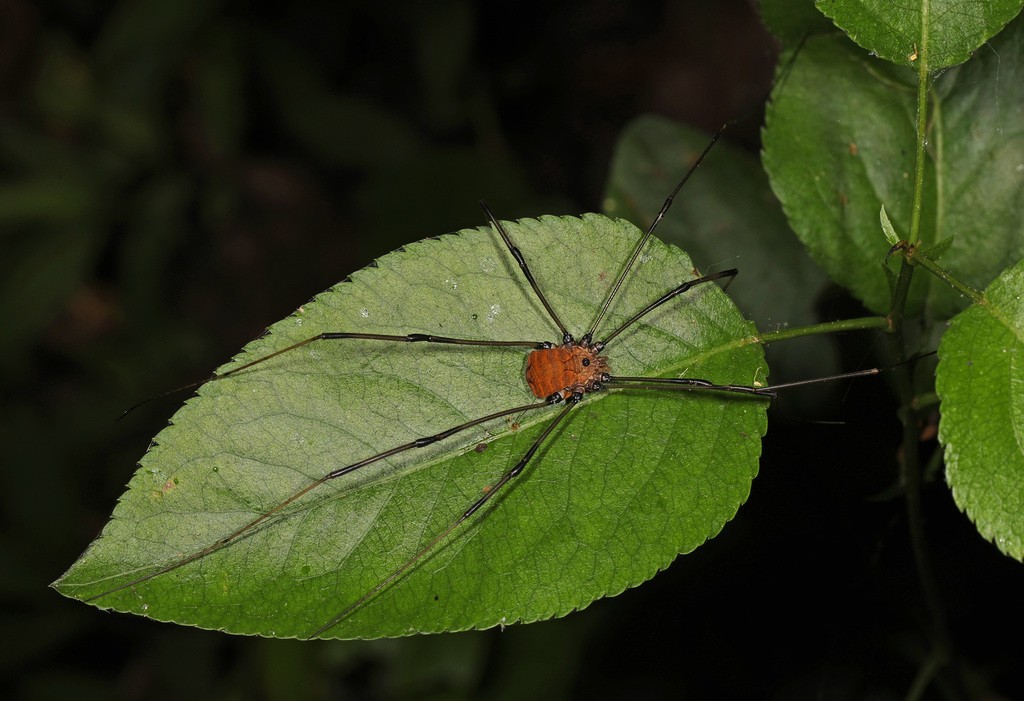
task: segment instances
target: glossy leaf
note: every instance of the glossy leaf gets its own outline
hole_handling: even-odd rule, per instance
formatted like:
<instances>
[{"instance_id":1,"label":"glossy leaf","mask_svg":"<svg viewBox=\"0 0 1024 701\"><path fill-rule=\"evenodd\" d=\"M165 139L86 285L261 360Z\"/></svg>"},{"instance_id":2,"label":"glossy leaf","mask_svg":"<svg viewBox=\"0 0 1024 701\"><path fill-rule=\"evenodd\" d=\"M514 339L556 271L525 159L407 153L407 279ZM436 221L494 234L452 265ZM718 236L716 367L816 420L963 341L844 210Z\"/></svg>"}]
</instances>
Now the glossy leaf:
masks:
<instances>
[{"instance_id":1,"label":"glossy leaf","mask_svg":"<svg viewBox=\"0 0 1024 701\"><path fill-rule=\"evenodd\" d=\"M942 415L939 436L944 447L947 479L957 504L974 522L982 535L991 540L1005 553L1019 560L1024 559L1024 383L1024 261L1006 271L985 291L985 303L973 305L953 319L939 349L940 361L937 372L937 390L941 398Z\"/></svg>"},{"instance_id":2,"label":"glossy leaf","mask_svg":"<svg viewBox=\"0 0 1024 701\"><path fill-rule=\"evenodd\" d=\"M933 70L959 64L969 59L973 52L998 33L1022 8L1022 0L922 0L894 3L890 0L817 0L816 6L828 16L860 46L882 58L900 65L910 65L918 59L919 49L927 44L929 68Z\"/></svg>"},{"instance_id":3,"label":"glossy leaf","mask_svg":"<svg viewBox=\"0 0 1024 701\"><path fill-rule=\"evenodd\" d=\"M889 286L881 266L889 245L879 226L878 214L883 203L896 231L909 232L913 191L916 75L911 69L899 69L869 57L841 37L816 37L808 40L776 94L767 114L763 158L772 185L794 229L813 256L834 280L849 288L868 308L883 314L889 307ZM985 287L1008 262L1024 256L1024 132L1019 115L1024 109L1024 83L1011 77L1024 65L1024 22L1017 21L966 65L944 72L934 83L927 152L921 240L926 245L955 235L943 265L972 286ZM966 305L959 295L935 278L916 276L908 307L911 315L926 309L933 318L946 319Z\"/></svg>"},{"instance_id":4,"label":"glossy leaf","mask_svg":"<svg viewBox=\"0 0 1024 701\"><path fill-rule=\"evenodd\" d=\"M325 633L325 637L372 637L476 628L559 616L643 581L720 531L749 493L766 424L763 400L694 393L634 391L590 394L551 437L525 472L477 516L396 582ZM56 586L66 595L86 599L163 567L222 538L322 474L367 456L491 412L535 401L523 380L525 350L343 341L315 343L230 378L204 385L156 438L102 534ZM523 455L557 410L548 407L508 420L498 420L435 445L403 453L320 487L261 526L207 557L91 602L99 606L233 633L305 637L360 598L456 518ZM481 229L414 243L324 293L245 348L235 363L262 356L324 330L435 334L488 339L558 340L558 334L493 231ZM760 347L746 340L754 331L717 287L708 283L679 298L609 344L613 373L683 375L749 385L766 377ZM640 234L627 222L589 215L521 221L508 227L554 306L578 335L587 326ZM652 239L614 306L606 330L694 273L690 260L678 249Z\"/></svg>"}]
</instances>

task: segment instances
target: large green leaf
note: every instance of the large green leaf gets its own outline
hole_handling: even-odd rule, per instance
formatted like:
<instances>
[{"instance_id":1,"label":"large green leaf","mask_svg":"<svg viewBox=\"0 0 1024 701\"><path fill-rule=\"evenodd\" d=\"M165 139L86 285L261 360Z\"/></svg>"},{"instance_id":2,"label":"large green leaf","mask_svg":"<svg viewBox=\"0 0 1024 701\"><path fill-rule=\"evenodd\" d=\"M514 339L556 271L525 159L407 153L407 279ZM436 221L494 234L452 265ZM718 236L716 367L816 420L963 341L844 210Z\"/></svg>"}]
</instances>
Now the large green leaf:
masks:
<instances>
[{"instance_id":1,"label":"large green leaf","mask_svg":"<svg viewBox=\"0 0 1024 701\"><path fill-rule=\"evenodd\" d=\"M324 637L368 637L484 627L561 615L640 583L720 531L748 495L766 425L763 400L695 393L634 390L590 394L551 437L525 472L473 519L397 581L326 633ZM167 566L229 534L312 480L364 457L479 416L532 401L523 377L525 350L358 342L318 342L221 381L205 384L156 438L102 534L55 586L63 593L84 600ZM318 488L256 529L207 557L91 602L101 607L236 633L306 637L384 579L457 517L522 456L558 410L550 407L467 431L442 443L404 453ZM559 340L555 329L492 230L480 229L411 244L322 294L248 346L227 369L325 330L436 334L485 339ZM748 339L754 331L716 286L707 283L668 304L608 345L612 370L621 374L684 375L747 385L765 378L761 349ZM581 219L546 217L507 225L554 307L577 335L583 332L641 234L627 222L590 214ZM653 239L610 312L607 329L695 273L686 254Z\"/></svg>"},{"instance_id":2,"label":"large green leaf","mask_svg":"<svg viewBox=\"0 0 1024 701\"><path fill-rule=\"evenodd\" d=\"M964 63L979 46L995 35L1021 11L1021 0L905 0L897 3L892 0L817 0L816 5L862 47L889 61L907 66L917 59L919 48L927 44L929 66L932 70Z\"/></svg>"},{"instance_id":3,"label":"large green leaf","mask_svg":"<svg viewBox=\"0 0 1024 701\"><path fill-rule=\"evenodd\" d=\"M991 540L1005 553L1019 560L1024 559L1024 264L1023 260L1005 272L985 292L983 304L975 304L954 318L940 345L936 385L941 401L940 439L944 446L948 482L958 505L975 523L980 533Z\"/></svg>"},{"instance_id":4,"label":"large green leaf","mask_svg":"<svg viewBox=\"0 0 1024 701\"><path fill-rule=\"evenodd\" d=\"M871 58L838 36L810 38L777 91L767 114L763 158L772 185L795 231L825 270L877 313L888 310L890 288L881 265L889 245L878 226L878 213L883 203L898 232L908 234L913 194L916 73ZM1017 21L966 65L945 72L934 83L928 139L922 240L928 244L953 236L953 244L943 257L943 265L974 287L985 287L1007 263L1024 256L1024 122L1019 117L1024 108L1024 83L1014 78L1024 64L1024 22ZM932 318L946 319L964 307L965 301L942 281L922 275L916 277L908 307L914 315L925 309Z\"/></svg>"}]
</instances>

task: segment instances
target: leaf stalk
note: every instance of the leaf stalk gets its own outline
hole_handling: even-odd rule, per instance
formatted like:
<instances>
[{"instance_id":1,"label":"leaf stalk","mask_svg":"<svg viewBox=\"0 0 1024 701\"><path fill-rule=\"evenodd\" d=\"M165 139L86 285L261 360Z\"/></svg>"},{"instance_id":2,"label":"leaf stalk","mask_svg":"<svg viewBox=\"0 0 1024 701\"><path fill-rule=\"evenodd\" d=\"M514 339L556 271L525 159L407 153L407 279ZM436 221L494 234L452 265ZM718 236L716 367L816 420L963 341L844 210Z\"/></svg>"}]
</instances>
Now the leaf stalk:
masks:
<instances>
[{"instance_id":1,"label":"leaf stalk","mask_svg":"<svg viewBox=\"0 0 1024 701\"><path fill-rule=\"evenodd\" d=\"M923 262L923 257L914 255L921 241L920 236L923 201L930 87L928 2L922 5L922 29L917 60L918 74L916 156L912 213L907 245L903 241L892 249L903 249L904 255L891 299L889 318L892 333L891 338L899 368L895 383L900 399L903 428L900 461L900 478L904 493L910 543L921 589L930 623L931 652L921 668L906 698L917 699L924 693L931 681L951 660L953 647L944 606L931 560L926 537L921 489L922 477L918 440L919 410L916 405L913 384L913 364L902 365L909 359L904 332L905 309L914 269L919 261L930 270Z\"/></svg>"}]
</instances>

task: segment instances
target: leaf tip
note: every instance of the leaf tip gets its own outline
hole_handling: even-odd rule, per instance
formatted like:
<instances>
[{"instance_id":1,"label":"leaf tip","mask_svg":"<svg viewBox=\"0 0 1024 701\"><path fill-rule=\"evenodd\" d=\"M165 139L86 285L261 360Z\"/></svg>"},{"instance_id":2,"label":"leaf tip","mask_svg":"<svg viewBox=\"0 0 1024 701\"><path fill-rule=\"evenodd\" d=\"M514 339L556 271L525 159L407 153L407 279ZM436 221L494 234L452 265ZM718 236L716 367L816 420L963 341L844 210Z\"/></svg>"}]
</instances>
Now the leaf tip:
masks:
<instances>
[{"instance_id":1,"label":"leaf tip","mask_svg":"<svg viewBox=\"0 0 1024 701\"><path fill-rule=\"evenodd\" d=\"M888 216L884 205L881 205L879 216L882 230L888 242L893 246L899 245L900 239L895 230Z\"/></svg>"}]
</instances>

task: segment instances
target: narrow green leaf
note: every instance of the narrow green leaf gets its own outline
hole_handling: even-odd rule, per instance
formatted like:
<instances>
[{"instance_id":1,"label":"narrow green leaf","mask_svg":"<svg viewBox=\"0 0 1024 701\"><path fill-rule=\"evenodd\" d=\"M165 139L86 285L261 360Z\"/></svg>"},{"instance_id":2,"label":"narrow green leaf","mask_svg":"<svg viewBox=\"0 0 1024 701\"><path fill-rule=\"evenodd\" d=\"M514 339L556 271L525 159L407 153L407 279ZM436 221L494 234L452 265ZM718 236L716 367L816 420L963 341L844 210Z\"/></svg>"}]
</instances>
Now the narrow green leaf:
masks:
<instances>
[{"instance_id":1,"label":"narrow green leaf","mask_svg":"<svg viewBox=\"0 0 1024 701\"><path fill-rule=\"evenodd\" d=\"M890 0L816 0L817 7L828 16L860 46L882 58L900 65L911 65L917 58L919 48L927 42L929 67L933 70L960 64L969 59L973 52L994 36L1019 13L1024 4L1019 0L922 0L895 3Z\"/></svg>"},{"instance_id":2,"label":"narrow green leaf","mask_svg":"<svg viewBox=\"0 0 1024 701\"><path fill-rule=\"evenodd\" d=\"M913 192L915 96L916 74L870 58L841 37L814 37L807 42L769 108L764 135L763 162L792 227L821 266L873 310L884 314L889 304L889 287L880 265L889 244L877 235L878 213L883 203L896 228L908 231ZM1024 256L1024 125L1018 114L1024 112L1024 82L1012 78L1024 65L1024 22L1017 21L966 65L945 72L935 80L928 137L922 241L926 245L956 235L943 260L950 271L975 288L982 288L995 278L1008 261ZM914 315L925 309L937 319L948 318L966 305L958 293L928 276L915 276L907 311Z\"/></svg>"},{"instance_id":3,"label":"narrow green leaf","mask_svg":"<svg viewBox=\"0 0 1024 701\"><path fill-rule=\"evenodd\" d=\"M935 243L924 246L920 249L920 253L927 256L934 261L940 260L950 248L955 240L955 236L950 236Z\"/></svg>"},{"instance_id":4,"label":"narrow green leaf","mask_svg":"<svg viewBox=\"0 0 1024 701\"><path fill-rule=\"evenodd\" d=\"M633 390L590 394L568 417L521 475L474 518L394 583L327 632L323 637L373 637L477 628L559 616L640 583L720 531L748 495L766 425L763 400L695 393ZM523 380L525 350L352 341L321 341L200 389L156 438L101 535L55 586L66 595L84 600L158 570L224 537L315 479L352 462L480 416L535 401ZM445 528L519 460L558 410L549 407L469 430L429 447L411 450L323 485L226 547L187 565L90 602L97 606L233 633L306 637L369 591ZM411 244L322 294L248 346L229 368L321 332L426 333L485 339L558 340L558 334L493 231L480 229ZM765 378L761 348L744 340L754 332L720 289L708 283L679 298L612 342L607 349L612 371L627 375L689 376L748 385ZM589 215L524 221L507 225L552 304L577 334L588 324L641 233L627 222ZM695 273L689 258L678 249L652 239L609 314L608 329Z\"/></svg>"},{"instance_id":5,"label":"narrow green leaf","mask_svg":"<svg viewBox=\"0 0 1024 701\"><path fill-rule=\"evenodd\" d=\"M939 437L944 447L947 479L957 504L969 516L983 536L993 541L1001 551L1018 560L1024 560L1024 390L1024 264L1024 260L1006 271L985 291L985 304L972 306L954 318L940 345L936 384L942 411Z\"/></svg>"},{"instance_id":6,"label":"narrow green leaf","mask_svg":"<svg viewBox=\"0 0 1024 701\"><path fill-rule=\"evenodd\" d=\"M900 243L901 239L897 234L885 210L885 206L883 205L880 210L880 221L882 229L887 241L894 246Z\"/></svg>"}]
</instances>

